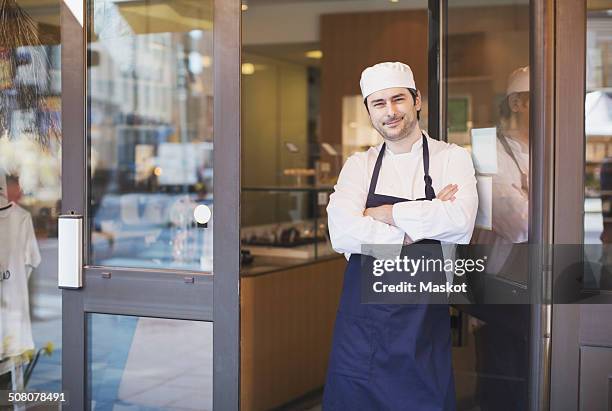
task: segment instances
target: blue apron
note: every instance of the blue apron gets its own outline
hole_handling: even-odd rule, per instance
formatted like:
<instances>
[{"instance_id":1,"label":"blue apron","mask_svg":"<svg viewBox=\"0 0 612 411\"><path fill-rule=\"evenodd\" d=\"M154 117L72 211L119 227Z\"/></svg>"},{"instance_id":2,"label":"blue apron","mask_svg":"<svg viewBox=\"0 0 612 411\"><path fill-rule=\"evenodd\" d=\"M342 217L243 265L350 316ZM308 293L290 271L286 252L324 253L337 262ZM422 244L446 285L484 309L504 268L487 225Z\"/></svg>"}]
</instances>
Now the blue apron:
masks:
<instances>
[{"instance_id":1,"label":"blue apron","mask_svg":"<svg viewBox=\"0 0 612 411\"><path fill-rule=\"evenodd\" d=\"M451 359L450 315L447 304L361 304L361 285L362 259L374 258L352 253L345 273L342 293L334 328L333 340L323 398L323 411L388 410L432 411L436 410L455 411L455 393ZM412 200L390 196L374 194L386 146L382 145L373 173L366 204L367 208ZM423 157L425 188L425 197L414 201L432 200L435 196L429 171L429 152L426 138L423 134ZM443 258L440 242L436 240L422 240L416 244L427 244L429 250L433 249L437 257ZM409 245L403 247L403 252L419 246Z\"/></svg>"}]
</instances>

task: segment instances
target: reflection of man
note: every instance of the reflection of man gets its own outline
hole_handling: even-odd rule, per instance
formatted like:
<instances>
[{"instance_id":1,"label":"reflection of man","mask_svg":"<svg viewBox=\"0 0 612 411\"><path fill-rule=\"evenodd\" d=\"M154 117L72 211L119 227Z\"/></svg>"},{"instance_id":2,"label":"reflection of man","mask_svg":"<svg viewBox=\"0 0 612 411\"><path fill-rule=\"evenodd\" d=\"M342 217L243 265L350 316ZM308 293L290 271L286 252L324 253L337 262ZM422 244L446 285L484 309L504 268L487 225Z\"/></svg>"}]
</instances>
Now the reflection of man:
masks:
<instances>
[{"instance_id":1,"label":"reflection of man","mask_svg":"<svg viewBox=\"0 0 612 411\"><path fill-rule=\"evenodd\" d=\"M610 253L610 244L612 244L612 157L607 157L602 161L600 172L600 193L602 204L602 209L603 229L600 238L603 245L601 249L602 253L599 259L601 265L599 283L599 288L607 290L612 289L612 253Z\"/></svg>"},{"instance_id":2,"label":"reflection of man","mask_svg":"<svg viewBox=\"0 0 612 411\"><path fill-rule=\"evenodd\" d=\"M492 231L477 230L473 243L489 245L490 255L488 256L487 269L488 274L501 274L513 280L525 283L527 279L527 261L520 261L512 254L524 250L511 244L526 243L528 239L529 155L529 70L527 66L516 70L509 77L506 95L500 104L499 123L497 130L497 173L492 176Z\"/></svg>"},{"instance_id":3,"label":"reflection of man","mask_svg":"<svg viewBox=\"0 0 612 411\"><path fill-rule=\"evenodd\" d=\"M528 225L529 160L529 70L527 66L516 70L510 75L506 96L500 107L500 117L497 144L498 172L493 178L493 231L499 235L506 243L522 243L527 241Z\"/></svg>"},{"instance_id":4,"label":"reflection of man","mask_svg":"<svg viewBox=\"0 0 612 411\"><path fill-rule=\"evenodd\" d=\"M476 180L470 155L465 149L429 138L420 129L418 122L421 99L410 68L403 63L380 63L363 71L361 79L362 94L373 126L384 139L384 143L367 151L351 156L343 167L327 208L330 234L334 250L351 255L345 274L342 296L335 323L333 342L323 400L323 410L455 410L455 396L451 362L450 320L448 306L444 304L410 305L362 304L360 298L362 246L372 244L394 244L411 243L405 249L414 249L414 243L427 244L441 256L441 242L468 243L472 234L477 208ZM415 272L415 278L424 278L425 273Z\"/></svg>"},{"instance_id":5,"label":"reflection of man","mask_svg":"<svg viewBox=\"0 0 612 411\"><path fill-rule=\"evenodd\" d=\"M489 245L488 252L487 272L505 277L526 284L528 279L528 251L526 247L516 245L528 243L529 155L529 67L516 69L509 77L506 95L500 106L500 118L497 130L497 152L498 170L492 181L493 204L492 215L492 232L479 231L477 243ZM480 409L484 411L527 410L528 333L529 321L529 306L525 304L488 304L478 307L478 317L485 322L475 333L478 379L478 395ZM489 295L485 297L490 301L497 297Z\"/></svg>"}]
</instances>

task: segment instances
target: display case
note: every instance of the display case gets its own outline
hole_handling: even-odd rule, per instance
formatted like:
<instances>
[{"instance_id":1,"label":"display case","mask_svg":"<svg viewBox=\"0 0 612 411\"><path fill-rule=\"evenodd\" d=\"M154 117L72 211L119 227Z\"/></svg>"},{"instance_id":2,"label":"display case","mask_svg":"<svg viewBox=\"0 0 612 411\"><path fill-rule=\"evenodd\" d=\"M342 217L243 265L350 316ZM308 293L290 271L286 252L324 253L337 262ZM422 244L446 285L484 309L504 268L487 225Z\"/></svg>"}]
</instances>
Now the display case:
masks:
<instances>
[{"instance_id":1,"label":"display case","mask_svg":"<svg viewBox=\"0 0 612 411\"><path fill-rule=\"evenodd\" d=\"M243 267L253 266L265 261L269 263L280 260L291 260L297 264L316 260L334 254L328 234L326 208L332 188L331 186L311 186L309 187L244 187L242 195L242 223L241 236L243 260Z\"/></svg>"}]
</instances>

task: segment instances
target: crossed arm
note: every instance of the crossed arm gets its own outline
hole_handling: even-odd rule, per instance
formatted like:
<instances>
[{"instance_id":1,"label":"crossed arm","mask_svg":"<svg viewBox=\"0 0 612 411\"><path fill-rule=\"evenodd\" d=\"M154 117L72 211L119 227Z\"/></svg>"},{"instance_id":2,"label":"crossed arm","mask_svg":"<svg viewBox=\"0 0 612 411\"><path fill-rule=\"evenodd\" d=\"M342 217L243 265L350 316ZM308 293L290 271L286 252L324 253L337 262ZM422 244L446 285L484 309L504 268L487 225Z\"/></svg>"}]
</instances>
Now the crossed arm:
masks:
<instances>
[{"instance_id":1,"label":"crossed arm","mask_svg":"<svg viewBox=\"0 0 612 411\"><path fill-rule=\"evenodd\" d=\"M436 199L429 201L412 201L366 209L365 204L367 197L368 176L365 170L364 158L354 156L348 159L340 174L338 181L327 208L331 241L334 249L342 253L361 253L362 244L406 244L426 238L457 243L468 243L472 234L478 203L473 165L469 153L461 149L448 160L455 162L453 169L458 171L451 174L454 182L438 192Z\"/></svg>"},{"instance_id":2,"label":"crossed arm","mask_svg":"<svg viewBox=\"0 0 612 411\"><path fill-rule=\"evenodd\" d=\"M384 205L376 207L364 209L364 216L369 216L373 218L378 221L385 223L392 226L397 226L393 218L393 205ZM436 199L439 199L441 201L449 201L453 202L456 198L455 195L460 187L456 184L449 184L437 194Z\"/></svg>"}]
</instances>

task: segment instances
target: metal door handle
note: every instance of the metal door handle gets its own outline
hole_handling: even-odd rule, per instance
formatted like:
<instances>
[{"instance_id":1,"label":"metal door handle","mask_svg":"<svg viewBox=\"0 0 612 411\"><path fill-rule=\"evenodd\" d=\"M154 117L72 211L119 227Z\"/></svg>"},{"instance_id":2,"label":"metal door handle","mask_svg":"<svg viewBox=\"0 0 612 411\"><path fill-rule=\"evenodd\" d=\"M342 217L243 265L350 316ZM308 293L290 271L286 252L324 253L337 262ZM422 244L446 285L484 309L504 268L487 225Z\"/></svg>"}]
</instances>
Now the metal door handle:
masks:
<instances>
[{"instance_id":1,"label":"metal door handle","mask_svg":"<svg viewBox=\"0 0 612 411\"><path fill-rule=\"evenodd\" d=\"M58 287L71 289L82 288L83 247L83 216L75 214L59 215L58 228Z\"/></svg>"}]
</instances>

